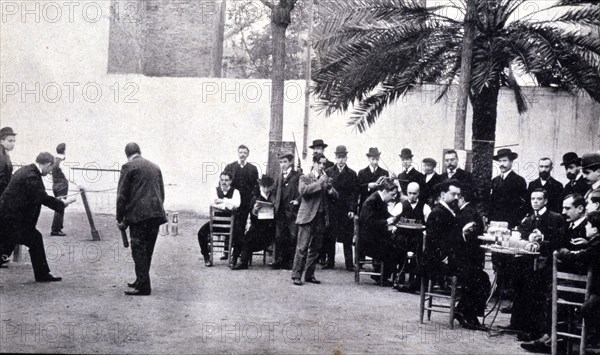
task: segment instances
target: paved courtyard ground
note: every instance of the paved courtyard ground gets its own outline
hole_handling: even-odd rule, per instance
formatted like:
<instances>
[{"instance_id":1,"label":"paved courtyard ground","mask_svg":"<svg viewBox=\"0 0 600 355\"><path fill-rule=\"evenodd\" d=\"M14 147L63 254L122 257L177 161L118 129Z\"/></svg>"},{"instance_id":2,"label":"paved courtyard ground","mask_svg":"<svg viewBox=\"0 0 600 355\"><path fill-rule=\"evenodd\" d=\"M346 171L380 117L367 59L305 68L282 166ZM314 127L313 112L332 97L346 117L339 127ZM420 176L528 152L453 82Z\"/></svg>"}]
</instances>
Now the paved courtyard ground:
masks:
<instances>
[{"instance_id":1,"label":"paved courtyard ground","mask_svg":"<svg viewBox=\"0 0 600 355\"><path fill-rule=\"evenodd\" d=\"M404 294L389 288L380 288L369 280L359 286L354 283L353 274L340 268L342 260L338 258L338 269L317 271L316 276L324 283L317 285L292 286L289 270L273 271L256 258L250 270L233 271L219 262L212 268L206 268L200 258L195 232L204 221L190 214L180 215L180 236L161 236L157 243L151 273L153 288L151 297L128 297L123 295L126 283L135 280L130 250L123 247L112 215L95 215L96 224L104 240L97 242L92 241L85 213L66 213L65 228L68 237L50 237L51 212L44 210L37 227L44 235L50 267L53 274L64 278L61 283L35 283L26 248L21 262L8 264L0 273L0 352L92 353L262 353L271 354L290 353L346 354L350 353L395 354L510 354L523 353L513 335L490 336L486 333L469 331L457 326L450 331L445 315L434 314L431 322L421 325L418 320L418 295ZM508 318L501 314L496 323L507 324Z\"/></svg>"}]
</instances>

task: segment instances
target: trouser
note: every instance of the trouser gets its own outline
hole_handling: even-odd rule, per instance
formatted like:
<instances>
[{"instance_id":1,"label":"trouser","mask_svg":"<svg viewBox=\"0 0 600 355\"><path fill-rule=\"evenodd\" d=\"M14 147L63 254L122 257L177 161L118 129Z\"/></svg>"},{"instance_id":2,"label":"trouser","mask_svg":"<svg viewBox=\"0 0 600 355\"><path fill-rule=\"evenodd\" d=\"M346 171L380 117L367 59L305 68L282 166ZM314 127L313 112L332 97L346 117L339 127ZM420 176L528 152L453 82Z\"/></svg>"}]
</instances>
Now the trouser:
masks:
<instances>
[{"instance_id":1,"label":"trouser","mask_svg":"<svg viewBox=\"0 0 600 355\"><path fill-rule=\"evenodd\" d=\"M248 218L250 212L250 208L244 208L240 207L237 212L235 218L235 223L232 242L233 253L233 257L234 261L240 256L242 248L242 242L241 240L244 236Z\"/></svg>"},{"instance_id":2,"label":"trouser","mask_svg":"<svg viewBox=\"0 0 600 355\"><path fill-rule=\"evenodd\" d=\"M461 292L461 296L457 306L456 310L464 315L468 319L484 315L489 290L491 287L489 276L482 269L470 268L460 272L458 276L458 284L462 287Z\"/></svg>"},{"instance_id":3,"label":"trouser","mask_svg":"<svg viewBox=\"0 0 600 355\"><path fill-rule=\"evenodd\" d=\"M17 244L22 244L28 247L35 279L41 279L48 275L50 271L47 261L42 234L33 226L18 224L3 219L0 223L2 227L0 230L0 254L10 256Z\"/></svg>"},{"instance_id":4,"label":"trouser","mask_svg":"<svg viewBox=\"0 0 600 355\"><path fill-rule=\"evenodd\" d=\"M323 232L325 228L325 212L318 212L311 222L304 224L298 225L298 239L294 261L292 272L292 279L301 279L303 271L306 279L313 277L320 250L322 245Z\"/></svg>"},{"instance_id":5,"label":"trouser","mask_svg":"<svg viewBox=\"0 0 600 355\"><path fill-rule=\"evenodd\" d=\"M63 227L64 215L64 211L59 212L55 210L51 228L51 232L58 232L62 231ZM68 184L66 187L62 187L55 189L53 189L54 196L57 197L66 196L68 193Z\"/></svg>"},{"instance_id":6,"label":"trouser","mask_svg":"<svg viewBox=\"0 0 600 355\"><path fill-rule=\"evenodd\" d=\"M514 279L515 296L513 304L510 324L517 329L537 335L541 335L547 327L550 309L549 305L550 299L547 292L551 289L552 279L551 269L547 268L543 268L532 272L531 269L523 271L519 276Z\"/></svg>"},{"instance_id":7,"label":"trouser","mask_svg":"<svg viewBox=\"0 0 600 355\"><path fill-rule=\"evenodd\" d=\"M581 311L583 317L588 331L588 334L592 340L596 342L600 341L600 295L591 294L588 300L584 302Z\"/></svg>"},{"instance_id":8,"label":"trouser","mask_svg":"<svg viewBox=\"0 0 600 355\"><path fill-rule=\"evenodd\" d=\"M292 264L293 265L298 234L298 226L295 222L296 216L292 216L288 217L284 215L278 215L276 221L275 255L275 261L283 265Z\"/></svg>"},{"instance_id":9,"label":"trouser","mask_svg":"<svg viewBox=\"0 0 600 355\"><path fill-rule=\"evenodd\" d=\"M149 273L154 249L158 234L160 223L156 220L150 219L136 224L130 225L130 233L132 256L135 265L136 281L138 290L148 291L151 290L151 283Z\"/></svg>"},{"instance_id":10,"label":"trouser","mask_svg":"<svg viewBox=\"0 0 600 355\"><path fill-rule=\"evenodd\" d=\"M252 257L252 252L264 250L268 248L272 242L274 234L274 226L263 228L257 228L253 225L251 225L248 231L241 240L241 264L247 265Z\"/></svg>"},{"instance_id":11,"label":"trouser","mask_svg":"<svg viewBox=\"0 0 600 355\"><path fill-rule=\"evenodd\" d=\"M421 271L423 233L417 232L412 233L401 232L397 236L397 242L396 244L399 250L399 265L400 271L398 274L398 284L404 283L404 278L406 274L410 275L409 283L413 286L419 284L420 280L419 276ZM407 255L408 251L413 253L413 257L409 259Z\"/></svg>"}]
</instances>

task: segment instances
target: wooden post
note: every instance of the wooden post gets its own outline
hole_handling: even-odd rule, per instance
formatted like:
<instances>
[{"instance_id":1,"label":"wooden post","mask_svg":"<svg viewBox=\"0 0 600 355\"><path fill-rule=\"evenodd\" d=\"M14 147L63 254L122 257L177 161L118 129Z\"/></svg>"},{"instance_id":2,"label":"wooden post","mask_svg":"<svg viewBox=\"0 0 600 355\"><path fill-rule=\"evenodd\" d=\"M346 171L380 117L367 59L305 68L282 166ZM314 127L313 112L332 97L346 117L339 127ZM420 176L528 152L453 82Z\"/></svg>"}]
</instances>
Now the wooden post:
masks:
<instances>
[{"instance_id":1,"label":"wooden post","mask_svg":"<svg viewBox=\"0 0 600 355\"><path fill-rule=\"evenodd\" d=\"M100 233L99 232L96 228L94 223L93 218L89 205L84 189L80 188L80 191L82 199L90 226L91 230L92 238L93 241L101 241Z\"/></svg>"},{"instance_id":2,"label":"wooden post","mask_svg":"<svg viewBox=\"0 0 600 355\"><path fill-rule=\"evenodd\" d=\"M454 149L465 150L465 133L467 106L470 86L471 74L471 68L473 48L474 27L473 20L475 9L475 0L467 0L467 6L464 24L464 34L461 61L461 81L459 87L457 102L455 121L455 130Z\"/></svg>"}]
</instances>

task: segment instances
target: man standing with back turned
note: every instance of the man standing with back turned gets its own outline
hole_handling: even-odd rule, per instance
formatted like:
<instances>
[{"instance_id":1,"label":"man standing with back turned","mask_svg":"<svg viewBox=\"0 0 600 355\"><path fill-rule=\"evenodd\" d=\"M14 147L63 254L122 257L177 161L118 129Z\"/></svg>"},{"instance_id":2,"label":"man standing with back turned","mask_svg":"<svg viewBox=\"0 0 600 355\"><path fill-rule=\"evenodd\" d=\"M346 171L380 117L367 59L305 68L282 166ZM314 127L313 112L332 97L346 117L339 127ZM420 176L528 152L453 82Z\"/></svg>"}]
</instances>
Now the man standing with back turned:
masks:
<instances>
[{"instance_id":1,"label":"man standing with back turned","mask_svg":"<svg viewBox=\"0 0 600 355\"><path fill-rule=\"evenodd\" d=\"M123 230L129 227L130 232L132 255L135 265L136 281L127 285L135 290L125 291L125 295L140 296L151 294L151 284L149 274L152 256L158 233L159 226L167 221L163 207L164 199L164 185L161 170L157 165L141 157L140 147L135 143L128 143L124 149L129 163L122 165L117 194L117 208L116 217L119 228Z\"/></svg>"}]
</instances>

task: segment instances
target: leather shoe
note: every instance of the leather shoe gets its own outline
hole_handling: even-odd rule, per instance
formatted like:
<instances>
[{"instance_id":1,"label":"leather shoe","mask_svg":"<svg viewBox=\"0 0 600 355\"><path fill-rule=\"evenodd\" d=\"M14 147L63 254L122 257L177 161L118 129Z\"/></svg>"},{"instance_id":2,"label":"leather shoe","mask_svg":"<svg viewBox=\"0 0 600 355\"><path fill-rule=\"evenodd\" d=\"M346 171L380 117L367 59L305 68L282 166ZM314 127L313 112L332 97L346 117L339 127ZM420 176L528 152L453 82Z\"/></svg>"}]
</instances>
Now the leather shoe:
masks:
<instances>
[{"instance_id":1,"label":"leather shoe","mask_svg":"<svg viewBox=\"0 0 600 355\"><path fill-rule=\"evenodd\" d=\"M66 236L66 234L64 232L60 231L58 232L51 232L51 234L49 235L54 236Z\"/></svg>"},{"instance_id":2,"label":"leather shoe","mask_svg":"<svg viewBox=\"0 0 600 355\"><path fill-rule=\"evenodd\" d=\"M537 340L530 342L521 343L520 345L523 349L531 352L540 353L550 354L551 352L551 346L549 337L545 336Z\"/></svg>"},{"instance_id":3,"label":"leather shoe","mask_svg":"<svg viewBox=\"0 0 600 355\"><path fill-rule=\"evenodd\" d=\"M247 270L249 268L248 265L248 264L241 263L237 265L236 265L231 268L233 270Z\"/></svg>"},{"instance_id":4,"label":"leather shoe","mask_svg":"<svg viewBox=\"0 0 600 355\"><path fill-rule=\"evenodd\" d=\"M270 263L269 265L272 269L276 270L281 269L282 266L280 262L272 262L274 263Z\"/></svg>"},{"instance_id":5,"label":"leather shoe","mask_svg":"<svg viewBox=\"0 0 600 355\"><path fill-rule=\"evenodd\" d=\"M40 278L36 278L36 282L57 282L62 280L62 277L54 277L53 275L49 274L46 275Z\"/></svg>"},{"instance_id":6,"label":"leather shoe","mask_svg":"<svg viewBox=\"0 0 600 355\"><path fill-rule=\"evenodd\" d=\"M346 270L349 271L354 272L355 270L354 266L346 266Z\"/></svg>"},{"instance_id":7,"label":"leather shoe","mask_svg":"<svg viewBox=\"0 0 600 355\"><path fill-rule=\"evenodd\" d=\"M313 278L311 278L306 279L305 277L305 282L316 284L320 284L322 282L316 279L317 278L311 277Z\"/></svg>"},{"instance_id":8,"label":"leather shoe","mask_svg":"<svg viewBox=\"0 0 600 355\"><path fill-rule=\"evenodd\" d=\"M512 312L512 304L509 305L505 307L502 307L500 310L501 313L506 314L511 314Z\"/></svg>"},{"instance_id":9,"label":"leather shoe","mask_svg":"<svg viewBox=\"0 0 600 355\"><path fill-rule=\"evenodd\" d=\"M332 264L327 264L323 265L321 269L325 270L328 269L334 269L334 265Z\"/></svg>"},{"instance_id":10,"label":"leather shoe","mask_svg":"<svg viewBox=\"0 0 600 355\"><path fill-rule=\"evenodd\" d=\"M224 255L220 257L220 260L228 260L229 258L229 256L228 255Z\"/></svg>"},{"instance_id":11,"label":"leather shoe","mask_svg":"<svg viewBox=\"0 0 600 355\"><path fill-rule=\"evenodd\" d=\"M295 279L291 279L293 280L293 284L297 286L301 286L302 285L302 281L300 279L296 278L293 278Z\"/></svg>"},{"instance_id":12,"label":"leather shoe","mask_svg":"<svg viewBox=\"0 0 600 355\"><path fill-rule=\"evenodd\" d=\"M477 321L473 321L466 319L462 313L456 312L455 314L455 318L463 328L471 330L487 330L487 329L479 324L478 319Z\"/></svg>"},{"instance_id":13,"label":"leather shoe","mask_svg":"<svg viewBox=\"0 0 600 355\"><path fill-rule=\"evenodd\" d=\"M138 286L137 279L135 282L131 283L127 283L127 286L131 288L137 288L137 284Z\"/></svg>"},{"instance_id":14,"label":"leather shoe","mask_svg":"<svg viewBox=\"0 0 600 355\"><path fill-rule=\"evenodd\" d=\"M151 291L149 290L142 290L134 289L136 290L129 291L125 291L124 293L125 295L134 296L147 296L151 294Z\"/></svg>"}]
</instances>

